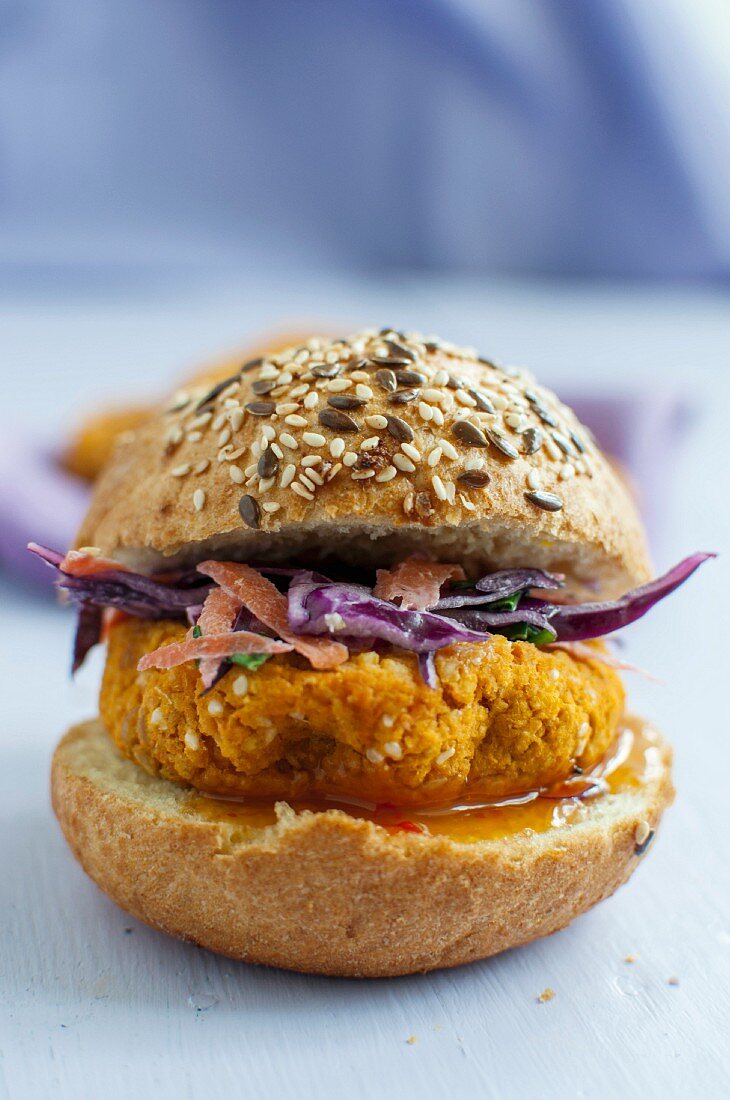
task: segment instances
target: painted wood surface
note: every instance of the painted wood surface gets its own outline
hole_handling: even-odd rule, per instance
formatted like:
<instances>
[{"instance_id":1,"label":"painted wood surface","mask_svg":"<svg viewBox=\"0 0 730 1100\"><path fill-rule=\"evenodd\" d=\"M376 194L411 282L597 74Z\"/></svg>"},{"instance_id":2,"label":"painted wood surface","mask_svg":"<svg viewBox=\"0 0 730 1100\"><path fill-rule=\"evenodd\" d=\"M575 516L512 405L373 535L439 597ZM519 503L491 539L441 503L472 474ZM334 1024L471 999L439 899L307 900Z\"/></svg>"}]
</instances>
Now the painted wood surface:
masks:
<instances>
[{"instance_id":1,"label":"painted wood surface","mask_svg":"<svg viewBox=\"0 0 730 1100\"><path fill-rule=\"evenodd\" d=\"M730 311L722 298L678 293L666 300L647 292L602 292L437 284L279 286L278 290L233 286L203 293L188 286L149 302L130 293L121 301L72 297L63 307L17 299L6 303L2 355L4 418L41 427L61 422L84 396L92 401L105 391L99 363L132 390L159 366L170 375L199 351L234 344L240 332L281 314L414 323L532 366L552 381L682 388L697 410L678 465L657 566L694 549L718 549L726 554L631 633L625 656L661 676L662 685L630 680L633 705L656 720L675 744L678 797L652 851L630 885L570 928L540 943L459 970L387 981L326 980L240 965L169 939L125 916L89 882L66 849L47 803L48 760L55 740L72 720L93 713L100 662L97 658L73 686L65 676L71 625L63 610L0 577L3 721L0 725L0 930L0 1097L129 1100L237 1097L291 1100L338 1097L428 1100L439 1097L718 1097L727 1095L730 922L728 915L728 742L727 623L730 619L730 526L727 491ZM541 1004L538 995L549 986L556 996Z\"/></svg>"}]
</instances>

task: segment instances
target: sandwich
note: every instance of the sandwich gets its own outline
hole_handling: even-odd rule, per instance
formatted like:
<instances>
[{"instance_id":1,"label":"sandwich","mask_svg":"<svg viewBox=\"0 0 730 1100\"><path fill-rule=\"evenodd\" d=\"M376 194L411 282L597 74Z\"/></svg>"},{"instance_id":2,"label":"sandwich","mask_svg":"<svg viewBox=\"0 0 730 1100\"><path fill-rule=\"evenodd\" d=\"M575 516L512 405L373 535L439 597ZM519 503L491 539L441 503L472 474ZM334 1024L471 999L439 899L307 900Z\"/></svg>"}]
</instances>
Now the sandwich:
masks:
<instances>
[{"instance_id":1,"label":"sandwich","mask_svg":"<svg viewBox=\"0 0 730 1100\"><path fill-rule=\"evenodd\" d=\"M661 576L653 575L636 506L586 427L531 376L434 337L384 328L341 339L319 339L247 362L214 384L191 386L121 440L98 482L74 549L64 554L30 544L56 573L56 584L78 611L73 668L102 640L107 646L98 718L70 729L55 751L52 769L53 806L70 847L91 878L124 909L156 928L231 957L305 972L359 976L397 975L466 963L555 932L614 891L638 867L673 796L670 747L650 723L630 714L611 636L651 610L712 555L695 553Z\"/></svg>"}]
</instances>

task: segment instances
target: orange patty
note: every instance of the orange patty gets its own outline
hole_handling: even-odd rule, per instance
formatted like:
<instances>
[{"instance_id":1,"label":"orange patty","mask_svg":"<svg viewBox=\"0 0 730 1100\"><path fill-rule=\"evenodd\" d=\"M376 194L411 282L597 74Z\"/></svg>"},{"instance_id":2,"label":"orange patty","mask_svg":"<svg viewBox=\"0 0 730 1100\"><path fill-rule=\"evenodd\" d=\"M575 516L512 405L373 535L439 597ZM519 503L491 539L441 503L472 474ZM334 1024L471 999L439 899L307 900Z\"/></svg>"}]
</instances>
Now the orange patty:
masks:
<instances>
[{"instance_id":1,"label":"orange patty","mask_svg":"<svg viewBox=\"0 0 730 1100\"><path fill-rule=\"evenodd\" d=\"M539 787L570 773L575 763L586 769L601 757L614 739L625 699L619 675L601 663L496 637L484 643L449 646L436 656L440 687L430 690L421 681L414 655L400 650L355 655L333 671L315 671L297 654L276 655L255 672L234 668L207 694L202 694L201 678L193 662L167 671L137 672L137 662L147 651L185 636L182 624L129 620L112 629L100 701L102 721L122 752L151 772L205 791L238 796L289 798L329 794L403 806L479 797L491 798Z\"/></svg>"}]
</instances>

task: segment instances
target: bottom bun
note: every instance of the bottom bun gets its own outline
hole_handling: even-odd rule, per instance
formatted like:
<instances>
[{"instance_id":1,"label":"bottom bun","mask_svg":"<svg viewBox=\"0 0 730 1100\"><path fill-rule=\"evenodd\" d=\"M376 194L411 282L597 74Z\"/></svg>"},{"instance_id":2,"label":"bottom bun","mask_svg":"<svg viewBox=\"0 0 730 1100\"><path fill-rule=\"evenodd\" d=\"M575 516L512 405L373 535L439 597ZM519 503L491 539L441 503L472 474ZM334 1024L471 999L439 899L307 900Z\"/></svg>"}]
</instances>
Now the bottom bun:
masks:
<instances>
[{"instance_id":1,"label":"bottom bun","mask_svg":"<svg viewBox=\"0 0 730 1100\"><path fill-rule=\"evenodd\" d=\"M630 876L673 795L669 747L651 731L654 762L641 784L588 800L578 821L476 842L458 842L447 837L392 831L337 810L297 813L284 803L277 805L277 824L247 829L199 810L190 791L149 775L118 753L99 721L74 726L57 747L52 768L52 803L68 842L87 873L119 906L156 928L234 958L306 972L347 976L390 976L453 966L485 957L554 932L610 894Z\"/></svg>"}]
</instances>

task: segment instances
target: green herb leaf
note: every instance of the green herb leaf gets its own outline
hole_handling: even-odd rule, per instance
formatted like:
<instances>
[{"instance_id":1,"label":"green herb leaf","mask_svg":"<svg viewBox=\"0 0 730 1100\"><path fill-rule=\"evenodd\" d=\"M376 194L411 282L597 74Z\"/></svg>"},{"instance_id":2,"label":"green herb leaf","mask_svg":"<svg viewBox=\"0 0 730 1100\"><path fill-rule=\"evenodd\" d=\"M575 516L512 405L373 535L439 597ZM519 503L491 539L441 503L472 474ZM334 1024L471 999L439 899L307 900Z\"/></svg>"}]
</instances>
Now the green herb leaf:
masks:
<instances>
[{"instance_id":1,"label":"green herb leaf","mask_svg":"<svg viewBox=\"0 0 730 1100\"><path fill-rule=\"evenodd\" d=\"M199 625L195 625L193 628L192 635L193 638L200 638L202 635L202 631Z\"/></svg>"},{"instance_id":2,"label":"green herb leaf","mask_svg":"<svg viewBox=\"0 0 730 1100\"><path fill-rule=\"evenodd\" d=\"M528 624L522 623L518 623L495 630L494 632L501 634L511 640L515 641L519 640L523 641L527 641L537 646L545 645L555 641L556 636L552 631L538 628Z\"/></svg>"},{"instance_id":3,"label":"green herb leaf","mask_svg":"<svg viewBox=\"0 0 730 1100\"><path fill-rule=\"evenodd\" d=\"M244 654L238 653L230 656L230 661L252 671L254 671L261 667L269 658L272 654Z\"/></svg>"},{"instance_id":4,"label":"green herb leaf","mask_svg":"<svg viewBox=\"0 0 730 1100\"><path fill-rule=\"evenodd\" d=\"M525 590L520 590L512 595L488 604L484 605L485 610L493 611L500 610L507 610L512 611L516 609L521 599L524 594Z\"/></svg>"}]
</instances>

